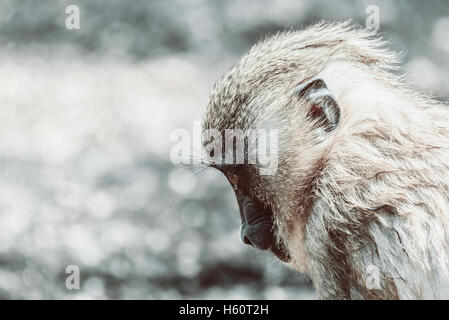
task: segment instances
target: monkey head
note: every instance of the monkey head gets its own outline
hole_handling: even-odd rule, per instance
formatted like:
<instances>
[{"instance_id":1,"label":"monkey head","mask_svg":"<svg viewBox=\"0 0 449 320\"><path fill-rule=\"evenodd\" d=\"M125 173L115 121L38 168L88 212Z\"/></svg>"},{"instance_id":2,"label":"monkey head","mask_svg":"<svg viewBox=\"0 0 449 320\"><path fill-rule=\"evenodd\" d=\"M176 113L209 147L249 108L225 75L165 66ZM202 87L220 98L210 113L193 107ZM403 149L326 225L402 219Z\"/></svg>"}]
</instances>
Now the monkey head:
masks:
<instances>
[{"instance_id":1,"label":"monkey head","mask_svg":"<svg viewBox=\"0 0 449 320\"><path fill-rule=\"evenodd\" d=\"M272 174L265 175L261 174L258 164L250 164L247 160L243 163L226 163L214 162L212 166L224 173L234 190L239 207L241 220L241 238L242 242L261 250L270 250L283 262L292 262L294 267L301 270L305 269L304 262L303 249L299 250L304 232L302 223L308 199L306 197L309 185L318 164L311 161L321 152L326 144L322 139L333 132L338 125L340 112L338 105L322 79L312 79L298 84L289 91L291 102L304 110L304 114L295 113L304 118L303 126L304 132L290 130L288 124L293 119L285 118L278 114L273 114L266 120L260 115L253 115L259 118L258 128L265 126L277 129L281 132L277 141L280 153L278 170ZM236 156L236 140L229 143L224 142L223 153L232 152ZM251 145L246 139L244 156L248 156ZM295 134L301 141L301 146L295 147L291 141L296 141ZM294 106L284 105L280 106L270 105L269 108L291 108ZM296 163L300 163L302 170L298 170ZM301 150L302 156L294 151ZM250 128L243 124L243 130ZM270 110L260 111L267 114ZM276 118L280 123L272 122ZM282 145L285 140L290 142ZM288 127L279 127L283 124ZM321 143L323 146L315 147Z\"/></svg>"},{"instance_id":2,"label":"monkey head","mask_svg":"<svg viewBox=\"0 0 449 320\"><path fill-rule=\"evenodd\" d=\"M235 140L224 144L222 150L212 150L218 157L211 165L224 173L234 189L239 206L241 219L241 237L243 242L261 250L270 250L280 259L299 271L307 271L307 253L304 246L307 219L314 201L314 184L325 164L325 157L340 130L340 123L344 117L341 100L343 89L340 82L349 83L356 80L347 81L348 75L340 72L340 79L336 68L332 78L327 77L333 62L341 60L353 61L357 68L369 64L371 69L376 69L376 64L382 62L370 58L375 47L358 32L351 33L347 25L332 25L324 24L302 31L279 34L256 45L216 83L213 89L203 122L203 133L212 129L219 131L223 137L227 129L254 130L278 130L277 148L278 164L275 174L261 175L259 163L222 163L223 154L236 151ZM355 53L351 46L358 45L366 40L365 51L359 50ZM210 137L203 137L203 146L209 151ZM251 144L245 142L245 156L250 155Z\"/></svg>"}]
</instances>

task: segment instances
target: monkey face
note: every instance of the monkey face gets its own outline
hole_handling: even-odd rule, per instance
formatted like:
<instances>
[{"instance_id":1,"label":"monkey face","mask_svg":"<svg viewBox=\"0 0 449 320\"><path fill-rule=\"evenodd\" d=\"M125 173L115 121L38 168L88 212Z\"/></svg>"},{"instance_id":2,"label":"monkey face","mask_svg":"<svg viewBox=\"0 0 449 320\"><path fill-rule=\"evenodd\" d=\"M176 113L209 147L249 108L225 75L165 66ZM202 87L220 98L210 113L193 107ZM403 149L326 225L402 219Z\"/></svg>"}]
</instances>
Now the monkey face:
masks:
<instances>
[{"instance_id":1,"label":"monkey face","mask_svg":"<svg viewBox=\"0 0 449 320\"><path fill-rule=\"evenodd\" d=\"M258 200L253 198L249 194L249 187L244 183L245 179L241 179L239 175L227 171L225 174L232 186L234 190L239 207L241 221L240 234L242 242L262 251L269 250L275 254L281 261L286 262L290 261L290 256L283 244L276 240L275 235L274 215L270 207L264 204Z\"/></svg>"},{"instance_id":2,"label":"monkey face","mask_svg":"<svg viewBox=\"0 0 449 320\"><path fill-rule=\"evenodd\" d=\"M298 249L304 240L304 230L307 202L307 191L313 178L313 173L318 171L315 161L310 162L311 157L304 156L316 154L325 139L334 131L338 124L340 115L338 106L333 96L322 79L312 79L301 83L291 90L292 101L292 108L301 108L304 120L304 126L294 126L295 130L280 127L280 136L282 141L294 141L300 133L302 143L291 144L290 149L280 148L279 164L282 171L274 175L262 176L258 170L257 165L251 164L247 161L242 164L237 164L236 157L236 140L229 144L224 143L223 151L220 156L227 154L226 148L230 149L235 161L231 163L225 163L218 161L212 166L224 173L234 190L239 207L241 222L240 234L242 242L260 250L271 250L282 262L291 262L295 269L303 269L304 261L303 249ZM309 134L305 133L301 135L305 128L309 130ZM249 146L245 144L245 150L249 153ZM288 133L295 137L287 137ZM301 156L297 156L302 149Z\"/></svg>"},{"instance_id":3,"label":"monkey face","mask_svg":"<svg viewBox=\"0 0 449 320\"><path fill-rule=\"evenodd\" d=\"M326 62L327 55L320 50L324 49L306 45L299 50L289 50L297 45L293 42L282 50L277 48L284 46L284 40L272 47L270 43L256 47L214 85L203 121L202 130L209 133L204 136L202 144L207 153L211 158L209 166L217 168L224 173L234 189L240 210L242 242L261 250L270 250L280 259L296 270L305 271L307 267L306 237L308 218L315 197L313 193L314 184L322 168L326 164L325 157L337 133L340 121L339 92L330 92L335 87L333 82L329 82L326 73L321 73ZM226 162L227 153L236 156L237 150L245 150L242 146L244 138L239 140L240 148L235 147L232 141L226 140L226 133L229 129L242 131L250 137L249 130L276 131L276 169L274 173L264 174L260 170L266 164L251 162L244 152L240 152L246 162L242 165L242 161ZM253 155L249 147L253 145L248 142L248 155ZM272 150L270 137L269 155ZM223 142L214 145L215 141Z\"/></svg>"}]
</instances>

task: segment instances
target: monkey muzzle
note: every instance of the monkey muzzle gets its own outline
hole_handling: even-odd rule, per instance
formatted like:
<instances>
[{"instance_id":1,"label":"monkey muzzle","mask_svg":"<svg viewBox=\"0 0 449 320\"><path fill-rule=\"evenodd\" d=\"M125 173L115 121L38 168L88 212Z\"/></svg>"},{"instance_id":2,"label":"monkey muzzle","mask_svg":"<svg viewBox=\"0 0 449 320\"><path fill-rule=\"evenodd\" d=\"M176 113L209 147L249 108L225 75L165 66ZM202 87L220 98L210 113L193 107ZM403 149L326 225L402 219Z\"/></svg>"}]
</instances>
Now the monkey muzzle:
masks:
<instances>
[{"instance_id":1,"label":"monkey muzzle","mask_svg":"<svg viewBox=\"0 0 449 320\"><path fill-rule=\"evenodd\" d=\"M264 208L262 204L246 196L237 195L240 209L241 221L241 225L240 234L242 242L260 250L271 250L282 262L287 262L291 259L283 244L277 243L274 234L273 214L270 208Z\"/></svg>"}]
</instances>

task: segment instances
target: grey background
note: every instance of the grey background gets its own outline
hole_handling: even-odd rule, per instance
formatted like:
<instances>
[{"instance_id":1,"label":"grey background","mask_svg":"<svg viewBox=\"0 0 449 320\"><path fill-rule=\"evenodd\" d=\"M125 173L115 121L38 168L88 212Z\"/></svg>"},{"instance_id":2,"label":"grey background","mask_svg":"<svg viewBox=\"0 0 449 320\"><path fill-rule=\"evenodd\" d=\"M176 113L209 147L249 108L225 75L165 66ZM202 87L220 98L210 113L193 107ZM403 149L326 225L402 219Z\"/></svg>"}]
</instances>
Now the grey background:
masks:
<instances>
[{"instance_id":1,"label":"grey background","mask_svg":"<svg viewBox=\"0 0 449 320\"><path fill-rule=\"evenodd\" d=\"M225 1L143 1L99 0L95 1L3 0L0 4L0 216L0 298L51 299L117 299L236 298L306 299L315 297L308 278L287 269L273 258L241 244L239 238L239 217L232 190L222 176L212 170L197 174L169 163L170 132L179 127L192 131L192 121L199 121L207 103L209 92L215 80L259 39L283 29L295 28L320 20L352 20L364 26L366 5L377 4L380 10L380 30L391 43L391 48L404 52L403 70L419 89L433 91L441 100L449 97L449 3L445 1ZM78 5L81 12L81 29L70 31L65 28L65 7L70 4ZM65 285L68 265L77 265L81 273L81 289L69 291Z\"/></svg>"}]
</instances>

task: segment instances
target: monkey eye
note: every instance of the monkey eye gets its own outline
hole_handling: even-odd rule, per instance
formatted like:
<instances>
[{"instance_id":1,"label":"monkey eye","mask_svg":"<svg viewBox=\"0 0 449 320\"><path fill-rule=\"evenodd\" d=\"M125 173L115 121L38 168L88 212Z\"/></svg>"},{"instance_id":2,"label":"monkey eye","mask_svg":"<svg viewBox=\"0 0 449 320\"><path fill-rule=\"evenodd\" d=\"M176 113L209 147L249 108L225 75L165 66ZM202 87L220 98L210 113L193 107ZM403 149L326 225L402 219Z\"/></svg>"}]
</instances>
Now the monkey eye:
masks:
<instances>
[{"instance_id":1,"label":"monkey eye","mask_svg":"<svg viewBox=\"0 0 449 320\"><path fill-rule=\"evenodd\" d=\"M230 173L228 173L227 176L232 185L235 190L239 189L238 188L239 177L237 175Z\"/></svg>"}]
</instances>

